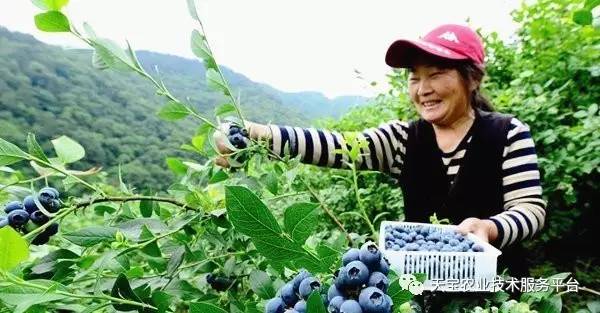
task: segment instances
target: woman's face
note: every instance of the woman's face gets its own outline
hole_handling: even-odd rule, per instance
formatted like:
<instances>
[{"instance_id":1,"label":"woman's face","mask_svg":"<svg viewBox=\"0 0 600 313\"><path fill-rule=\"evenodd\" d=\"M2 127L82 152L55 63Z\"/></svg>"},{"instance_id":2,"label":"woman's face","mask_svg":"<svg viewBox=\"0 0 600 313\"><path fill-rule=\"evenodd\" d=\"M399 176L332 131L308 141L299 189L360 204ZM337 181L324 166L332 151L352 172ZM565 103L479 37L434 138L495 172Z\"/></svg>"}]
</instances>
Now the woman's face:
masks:
<instances>
[{"instance_id":1,"label":"woman's face","mask_svg":"<svg viewBox=\"0 0 600 313\"><path fill-rule=\"evenodd\" d=\"M454 69L444 69L429 64L417 62L410 71L409 78L409 94L418 112L423 119L431 123L439 125L450 125L470 112L469 103L469 91L458 71Z\"/></svg>"}]
</instances>

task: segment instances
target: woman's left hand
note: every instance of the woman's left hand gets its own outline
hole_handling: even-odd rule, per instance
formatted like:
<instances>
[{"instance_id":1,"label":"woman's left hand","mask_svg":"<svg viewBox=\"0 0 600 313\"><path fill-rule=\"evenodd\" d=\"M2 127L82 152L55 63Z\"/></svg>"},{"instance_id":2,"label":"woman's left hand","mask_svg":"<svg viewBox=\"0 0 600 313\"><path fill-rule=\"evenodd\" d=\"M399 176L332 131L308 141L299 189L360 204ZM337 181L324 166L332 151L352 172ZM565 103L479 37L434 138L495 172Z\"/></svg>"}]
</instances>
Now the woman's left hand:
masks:
<instances>
[{"instance_id":1,"label":"woman's left hand","mask_svg":"<svg viewBox=\"0 0 600 313\"><path fill-rule=\"evenodd\" d=\"M464 235L468 233L473 233L477 236L483 240L487 242L491 242L495 240L498 235L498 231L495 223L488 219L481 219L472 217L466 219L458 225L457 231Z\"/></svg>"}]
</instances>

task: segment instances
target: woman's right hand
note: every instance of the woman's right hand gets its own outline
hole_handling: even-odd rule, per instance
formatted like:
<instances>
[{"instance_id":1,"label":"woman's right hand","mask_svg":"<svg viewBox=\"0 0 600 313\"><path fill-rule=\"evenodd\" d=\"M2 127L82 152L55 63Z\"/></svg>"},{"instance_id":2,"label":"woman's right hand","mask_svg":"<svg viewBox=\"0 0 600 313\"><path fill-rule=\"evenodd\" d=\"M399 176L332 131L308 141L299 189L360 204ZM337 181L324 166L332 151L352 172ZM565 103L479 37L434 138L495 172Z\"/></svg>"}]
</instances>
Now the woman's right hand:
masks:
<instances>
[{"instance_id":1,"label":"woman's right hand","mask_svg":"<svg viewBox=\"0 0 600 313\"><path fill-rule=\"evenodd\" d=\"M215 164L225 168L230 167L227 154L228 155L234 152L229 148L227 143L232 144L229 137L230 133L230 129L233 124L228 122L219 124L219 129L215 131L213 137L217 150L220 155L215 158ZM249 139L256 140L263 140L270 137L270 130L268 126L248 121L244 121Z\"/></svg>"}]
</instances>

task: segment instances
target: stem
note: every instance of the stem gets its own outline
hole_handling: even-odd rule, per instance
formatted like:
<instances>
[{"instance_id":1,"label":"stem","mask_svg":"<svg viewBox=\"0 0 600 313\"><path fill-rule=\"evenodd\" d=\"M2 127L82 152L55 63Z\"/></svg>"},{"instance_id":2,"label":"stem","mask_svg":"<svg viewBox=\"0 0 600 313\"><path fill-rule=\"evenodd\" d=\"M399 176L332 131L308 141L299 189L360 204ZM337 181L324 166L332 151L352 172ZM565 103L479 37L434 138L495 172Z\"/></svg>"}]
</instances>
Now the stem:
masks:
<instances>
[{"instance_id":1,"label":"stem","mask_svg":"<svg viewBox=\"0 0 600 313\"><path fill-rule=\"evenodd\" d=\"M352 172L353 178L353 187L357 202L357 205L363 216L364 221L365 220L371 231L373 236L376 236L377 233L373 225L368 217L367 213L362 203L362 201L359 195L357 177L356 165L353 162L350 166Z\"/></svg>"},{"instance_id":2,"label":"stem","mask_svg":"<svg viewBox=\"0 0 600 313\"><path fill-rule=\"evenodd\" d=\"M69 297L76 298L87 299L91 299L106 300L111 302L115 302L119 303L132 305L145 308L156 310L153 306L135 301L109 296L104 294L98 295L94 295L77 293L73 293L65 291L60 290L56 290L55 293ZM17 285L43 290L47 291L49 288L45 286L35 284L18 278L11 274L8 274L7 277L9 281Z\"/></svg>"},{"instance_id":3,"label":"stem","mask_svg":"<svg viewBox=\"0 0 600 313\"><path fill-rule=\"evenodd\" d=\"M343 232L347 239L349 243L352 243L352 240L349 234L341 223L332 212L325 203L309 184L302 178L300 178L300 179L305 186L309 191L312 196L318 201L321 207L326 213L334 222L342 232Z\"/></svg>"},{"instance_id":4,"label":"stem","mask_svg":"<svg viewBox=\"0 0 600 313\"><path fill-rule=\"evenodd\" d=\"M268 198L267 198L264 200L270 201L274 200L278 200L282 198L296 196L307 194L307 192L298 192L296 193L290 193L276 196Z\"/></svg>"},{"instance_id":5,"label":"stem","mask_svg":"<svg viewBox=\"0 0 600 313\"><path fill-rule=\"evenodd\" d=\"M32 156L31 160L32 160L37 163L45 165L47 167L51 168L60 173L67 176L71 177L87 187L103 195L104 195L104 192L98 188L92 185L80 178L67 172L67 171L57 167L55 165Z\"/></svg>"}]
</instances>

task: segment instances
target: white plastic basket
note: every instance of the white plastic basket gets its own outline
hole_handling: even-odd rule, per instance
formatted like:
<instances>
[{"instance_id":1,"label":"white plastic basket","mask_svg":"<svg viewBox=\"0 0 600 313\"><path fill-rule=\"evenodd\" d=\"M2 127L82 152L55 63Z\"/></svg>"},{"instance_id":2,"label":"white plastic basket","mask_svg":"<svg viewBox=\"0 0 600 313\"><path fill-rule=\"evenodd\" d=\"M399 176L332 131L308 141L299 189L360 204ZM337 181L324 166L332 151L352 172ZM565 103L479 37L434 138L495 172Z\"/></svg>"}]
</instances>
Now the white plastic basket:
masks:
<instances>
[{"instance_id":1,"label":"white plastic basket","mask_svg":"<svg viewBox=\"0 0 600 313\"><path fill-rule=\"evenodd\" d=\"M484 252L452 252L430 251L394 251L385 247L385 226L402 226L406 229L414 229L425 226L442 231L451 231L456 229L457 225L446 225L389 221L383 221L380 226L379 245L382 252L390 262L392 268L398 275L405 274L424 273L428 276L423 286L424 290L431 290L451 292L468 292L495 291L495 282L497 266L497 258L502 252L469 232L466 237L484 248Z\"/></svg>"}]
</instances>

